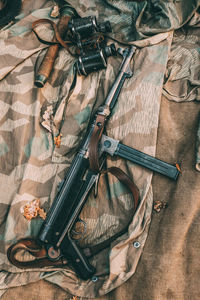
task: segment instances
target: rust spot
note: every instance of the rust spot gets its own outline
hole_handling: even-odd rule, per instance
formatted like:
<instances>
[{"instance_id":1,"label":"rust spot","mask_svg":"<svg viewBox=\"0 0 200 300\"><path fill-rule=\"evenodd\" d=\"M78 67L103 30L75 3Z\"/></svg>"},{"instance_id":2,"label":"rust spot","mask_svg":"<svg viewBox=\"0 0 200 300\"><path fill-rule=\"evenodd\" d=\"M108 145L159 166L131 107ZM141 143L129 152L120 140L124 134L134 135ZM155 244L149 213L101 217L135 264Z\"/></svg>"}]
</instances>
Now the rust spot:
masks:
<instances>
[{"instance_id":1,"label":"rust spot","mask_svg":"<svg viewBox=\"0 0 200 300\"><path fill-rule=\"evenodd\" d=\"M62 134L57 135L59 136L54 137L54 144L57 145L55 146L59 148L60 147Z\"/></svg>"},{"instance_id":2,"label":"rust spot","mask_svg":"<svg viewBox=\"0 0 200 300\"><path fill-rule=\"evenodd\" d=\"M177 162L175 165L179 172L181 173L181 169L179 164Z\"/></svg>"}]
</instances>

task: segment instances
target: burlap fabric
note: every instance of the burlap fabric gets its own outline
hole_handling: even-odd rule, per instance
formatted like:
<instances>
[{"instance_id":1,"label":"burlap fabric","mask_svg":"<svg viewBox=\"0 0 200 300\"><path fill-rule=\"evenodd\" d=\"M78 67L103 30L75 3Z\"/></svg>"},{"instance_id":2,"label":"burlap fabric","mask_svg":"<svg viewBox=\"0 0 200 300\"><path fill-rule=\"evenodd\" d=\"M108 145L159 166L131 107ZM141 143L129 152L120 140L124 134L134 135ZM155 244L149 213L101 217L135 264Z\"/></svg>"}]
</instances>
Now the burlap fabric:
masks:
<instances>
[{"instance_id":1,"label":"burlap fabric","mask_svg":"<svg viewBox=\"0 0 200 300\"><path fill-rule=\"evenodd\" d=\"M114 242L112 246L93 258L92 263L97 266L98 280L85 282L78 280L71 270L52 272L43 270L24 272L11 266L6 259L6 248L17 239L26 236L36 236L42 221L38 218L27 223L19 209L29 200L40 198L41 206L47 210L51 204L56 193L56 186L61 180L80 142L80 138L85 131L91 114L95 107L102 102L114 78L120 63L120 58L110 58L108 68L85 78L79 76L74 91L69 93L73 78L73 58L61 49L54 72L48 84L40 91L33 86L35 61L45 53L41 49L46 46L40 44L30 30L31 23L36 19L42 17L49 17L52 2L34 4L16 24L1 32L1 77L0 88L2 108L1 129L1 181L2 185L1 200L2 225L1 262L1 294L10 287L29 284L42 278L59 286L73 295L93 298L106 293L120 285L133 275L144 247L144 251L136 273L130 280L109 297L122 299L169 298L183 299L185 281L182 276L182 286L177 290L175 277L166 275L172 271L168 263L172 256L181 275L183 271L181 257L193 249L184 247L185 236L198 209L198 174L195 170L195 146L199 149L197 124L199 107L197 103L180 104L170 103L166 99L162 99L163 106L160 117L161 131L157 155L171 163L179 161L183 172L177 184L158 175L154 175L154 200L160 200L164 207L168 201L168 207L152 220L161 224L159 228L153 225L147 244L145 244L150 224L153 198L150 172L130 163L116 159L108 159L108 166L114 165L122 167L134 179L140 190L141 203L137 213L132 217L132 198L112 177L101 179L98 198L94 200L91 196L82 214L88 225L88 234L83 244L89 245L100 241L107 235L130 223L127 233ZM128 145L152 155L155 155L161 96L164 82L165 96L170 100L199 100L199 89L198 66L199 61L198 46L199 40L197 2L184 8L167 2L164 21L152 22L151 11L163 13L164 9L163 4L126 2L112 1L101 2L85 1L74 6L81 16L95 14L100 20L106 17L112 21L113 36L128 42L138 39L135 43L139 48L135 56L133 65L134 77L127 81L114 113L108 124L107 131L108 135L121 140ZM53 288L49 292L52 298L59 294L60 299L70 299L70 295ZM56 148L53 143L53 137L62 133L61 148ZM179 18L173 19L170 14L172 7L179 10ZM186 32L179 31L174 34L173 29L181 27L187 22ZM177 79L180 86L185 78L185 82L180 89L186 95L184 99L177 88ZM187 199L191 196L190 205L185 207L183 192ZM41 294L41 299L48 295L46 285L41 283L45 290ZM187 170L190 170L190 180L183 184L184 175L188 176ZM191 117L186 121L185 112L191 108ZM198 289L194 284L193 300L197 295ZM134 249L134 241L139 241L141 246ZM184 151L188 136L191 142ZM141 292L141 285L144 280L146 287ZM193 143L188 133L192 129ZM198 273L198 263L193 267ZM175 99L169 98L176 91ZM179 69L180 59L184 67ZM177 44L182 51L176 52ZM194 144L192 155L189 151ZM41 34L46 30L41 26ZM188 55L192 55L193 59L187 59ZM31 293L27 285L26 293ZM192 258L197 254L194 249ZM191 212L186 214L184 208ZM160 286L158 277L162 278ZM189 154L191 159L185 160ZM177 238L174 246L175 233ZM166 242L169 248L163 246ZM151 257L157 251L157 256Z\"/></svg>"}]
</instances>

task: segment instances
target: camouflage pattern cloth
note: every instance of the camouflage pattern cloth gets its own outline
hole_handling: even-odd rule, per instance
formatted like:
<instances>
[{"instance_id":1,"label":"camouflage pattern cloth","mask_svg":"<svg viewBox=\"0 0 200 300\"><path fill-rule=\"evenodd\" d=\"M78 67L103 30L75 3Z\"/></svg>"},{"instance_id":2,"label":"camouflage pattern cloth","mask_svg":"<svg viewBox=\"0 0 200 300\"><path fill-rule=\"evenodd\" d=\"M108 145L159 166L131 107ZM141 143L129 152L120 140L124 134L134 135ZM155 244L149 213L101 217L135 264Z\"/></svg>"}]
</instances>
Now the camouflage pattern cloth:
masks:
<instances>
[{"instance_id":1,"label":"camouflage pattern cloth","mask_svg":"<svg viewBox=\"0 0 200 300\"><path fill-rule=\"evenodd\" d=\"M173 101L179 102L192 101L194 100L199 101L200 99L200 51L200 15L197 11L189 22L188 22L183 31L179 31L173 36L173 40L168 62L163 86L163 94L168 100ZM197 136L196 149L197 147L196 162L196 170L200 172L200 125L198 122ZM199 104L197 104L197 108L199 111Z\"/></svg>"},{"instance_id":2,"label":"camouflage pattern cloth","mask_svg":"<svg viewBox=\"0 0 200 300\"><path fill-rule=\"evenodd\" d=\"M197 150L196 155L196 170L199 171L200 171L200 113L199 115L199 119L197 132L196 147L196 152Z\"/></svg>"},{"instance_id":3,"label":"camouflage pattern cloth","mask_svg":"<svg viewBox=\"0 0 200 300\"><path fill-rule=\"evenodd\" d=\"M94 198L91 194L80 216L87 223L87 235L82 242L83 246L94 245L128 226L127 231L113 242L110 248L104 250L92 258L91 263L98 269L94 280L81 281L71 269L50 269L22 270L15 267L8 262L6 254L7 248L19 239L30 236L36 237L43 221L40 217L27 221L20 210L30 201L39 199L41 207L47 212L57 192L57 187L63 178L79 146L91 116L97 106L102 103L114 80L121 62L121 57L110 57L107 69L91 74L86 77L78 76L74 89L70 90L74 77L74 60L65 49L61 49L55 63L53 73L44 88L39 89L34 86L35 70L45 53L47 46L40 43L31 30L31 23L40 18L50 18L50 13L54 3L50 1L28 1L32 4L23 3L26 8L18 18L16 23L0 31L0 104L1 108L0 123L0 179L1 185L0 208L0 232L1 236L0 253L1 270L0 275L0 287L1 295L7 289L14 286L25 285L43 278L59 286L74 295L92 298L105 294L123 283L134 274L146 240L151 219L153 197L151 184L152 172L127 161L116 158L107 158L107 166L119 166L133 179L140 191L140 205L133 216L133 199L126 189L111 175L103 175L100 180L98 197ZM113 31L112 37L125 42L135 44L138 48L134 56L132 66L134 76L126 81L115 108L106 128L107 135L128 145L151 155L155 155L160 103L164 81L166 77L166 69L169 58L174 29L183 26L194 14L198 7L198 1L173 2L153 1L136 2L128 1L80 1L67 1L75 8L81 17L95 15L99 21L110 20ZM40 35L48 39L52 38L53 33L45 24L38 27ZM56 148L54 138L61 135L61 146ZM26 259L28 255L22 254L21 259ZM178 12L174 19L174 12ZM152 19L155 13L157 18Z\"/></svg>"}]
</instances>

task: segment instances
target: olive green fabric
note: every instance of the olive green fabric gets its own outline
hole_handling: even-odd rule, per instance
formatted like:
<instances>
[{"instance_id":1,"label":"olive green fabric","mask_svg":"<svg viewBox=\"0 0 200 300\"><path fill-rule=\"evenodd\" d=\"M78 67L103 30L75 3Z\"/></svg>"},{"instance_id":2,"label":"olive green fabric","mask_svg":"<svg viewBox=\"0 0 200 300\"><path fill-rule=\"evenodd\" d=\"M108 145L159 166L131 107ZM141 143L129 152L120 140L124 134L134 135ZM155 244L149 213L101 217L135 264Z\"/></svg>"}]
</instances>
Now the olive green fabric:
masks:
<instances>
[{"instance_id":1,"label":"olive green fabric","mask_svg":"<svg viewBox=\"0 0 200 300\"><path fill-rule=\"evenodd\" d=\"M31 30L31 23L39 18L49 18L53 3L49 1L36 1L31 8L24 0L24 15L20 16L17 23L1 30L0 35L0 94L1 116L0 125L1 135L0 162L1 194L0 198L1 214L1 242L0 251L1 263L0 284L2 293L8 288L26 284L44 278L74 295L93 298L105 294L119 286L126 281L134 274L145 244L151 220L153 198L152 187L152 172L126 161L116 158L107 158L107 166L118 166L128 173L140 189L140 205L133 216L133 199L126 189L114 178L109 175L102 176L99 183L99 191L97 199L91 194L80 216L87 223L87 236L81 241L82 246L95 245L129 225L126 233L114 241L110 248L104 250L90 260L97 270L97 280L81 281L69 267L64 270L41 269L24 271L12 266L6 258L7 247L21 237L36 236L42 223L42 219L37 218L28 223L21 212L21 208L29 201L39 198L41 206L47 212L56 194L58 183L62 180L79 146L91 116L98 105L102 103L115 77L121 62L121 57L109 57L107 69L91 74L86 77L78 76L73 91L71 87L74 79L74 60L64 48L60 50L51 77L43 89L37 89L34 85L34 75L39 63L44 55L46 46L40 43ZM110 20L113 31L111 37L134 44L138 47L131 66L134 76L126 81L116 106L106 129L109 136L148 154L155 155L161 96L164 88L165 96L171 93L174 77L168 76L177 70L176 64L170 64L172 57L176 57L176 37L173 30L186 24L192 28L198 25L198 2L194 1L187 5L180 2L142 2L138 3L130 1L68 1L77 11L81 17L95 14L99 21ZM195 100L195 96L199 94L198 68L185 79L186 83L195 79L195 86L187 92L193 95L189 100ZM191 50L194 55L195 62L199 60L198 32L191 34L196 39ZM52 31L42 24L38 29L42 36L52 38ZM54 146L54 139L58 134L62 135L60 148ZM167 159L171 164L177 162L179 158L175 156ZM184 70L190 74L191 67L187 62ZM184 50L188 44L187 40L179 46ZM135 242L139 242L140 248L134 247ZM179 63L178 58L174 62ZM193 67L193 62L189 60Z\"/></svg>"}]
</instances>

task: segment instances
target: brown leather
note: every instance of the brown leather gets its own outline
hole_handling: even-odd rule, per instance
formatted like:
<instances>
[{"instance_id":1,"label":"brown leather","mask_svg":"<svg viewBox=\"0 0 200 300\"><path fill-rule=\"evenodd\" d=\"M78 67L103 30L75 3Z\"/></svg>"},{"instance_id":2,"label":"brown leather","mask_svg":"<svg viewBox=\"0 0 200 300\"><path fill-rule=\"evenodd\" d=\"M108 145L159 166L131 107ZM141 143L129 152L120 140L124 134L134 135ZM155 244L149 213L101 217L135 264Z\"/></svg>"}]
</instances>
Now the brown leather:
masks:
<instances>
[{"instance_id":1,"label":"brown leather","mask_svg":"<svg viewBox=\"0 0 200 300\"><path fill-rule=\"evenodd\" d=\"M86 257L89 258L97 254L104 249L110 247L111 243L113 242L119 237L126 232L127 232L127 227L122 230L109 238L98 244L90 247L85 247L87 248L82 249Z\"/></svg>"},{"instance_id":2,"label":"brown leather","mask_svg":"<svg viewBox=\"0 0 200 300\"><path fill-rule=\"evenodd\" d=\"M99 142L101 138L105 125L106 120L106 116L104 115L99 114L96 119L93 132L90 140L89 151L89 155L90 169L98 173L98 172L102 173L109 172L119 179L119 181L126 185L132 194L134 199L134 209L136 210L139 200L139 192L137 187L127 174L126 174L120 169L116 167L112 167L104 171L100 171L99 154L98 145L99 147Z\"/></svg>"},{"instance_id":3,"label":"brown leather","mask_svg":"<svg viewBox=\"0 0 200 300\"><path fill-rule=\"evenodd\" d=\"M134 198L134 211L136 210L139 202L139 191L137 187L127 174L123 172L120 168L114 167L112 167L105 170L100 173L105 173L109 172L113 175L118 178L118 180L124 184L131 192ZM97 253L110 246L110 244L116 240L116 239L127 231L127 228L124 228L123 230L117 233L108 239L94 246L83 249L84 253L88 258L93 256L97 254Z\"/></svg>"},{"instance_id":4,"label":"brown leather","mask_svg":"<svg viewBox=\"0 0 200 300\"><path fill-rule=\"evenodd\" d=\"M40 19L34 22L33 21L32 28L33 32L35 33L37 37L42 43L50 45L41 64L37 73L37 77L39 75L45 76L46 80L48 79L52 70L54 62L57 56L60 46L60 45L67 49L70 54L72 55L71 51L69 49L68 44L70 44L70 42L69 41L65 41L62 39L66 33L68 27L68 23L71 18L70 16L64 16L66 15L62 16L57 25L55 23L48 19ZM47 41L41 38L40 37L37 32L35 28L40 24L44 24L47 23L51 25L54 31L54 37L53 41Z\"/></svg>"},{"instance_id":5,"label":"brown leather","mask_svg":"<svg viewBox=\"0 0 200 300\"><path fill-rule=\"evenodd\" d=\"M36 239L30 238L25 238L18 241L18 242L10 246L7 251L7 256L9 261L14 265L19 268L26 269L42 268L47 267L65 267L67 264L67 260L61 256L58 260L53 261L48 259L46 248L38 244ZM82 250L87 258L89 258L97 254L104 249L110 246L110 244L116 240L120 236L126 232L127 228L124 228L123 230L117 233L108 239L96 245L89 247L83 248ZM16 255L21 251L28 251L33 257L37 258L32 260L26 261L21 261L16 258ZM139 197L138 189L136 187L135 194L135 208L136 210ZM114 167L107 170L112 173L116 171ZM118 173L119 179L121 175L117 172L122 171L119 169L116 173ZM126 178L127 175L124 173Z\"/></svg>"},{"instance_id":6,"label":"brown leather","mask_svg":"<svg viewBox=\"0 0 200 300\"><path fill-rule=\"evenodd\" d=\"M100 169L99 157L99 153L98 149L99 143L100 140L104 129L106 118L106 116L104 115L98 114L95 123L93 133L90 140L89 151L89 157L90 169L93 171L98 173Z\"/></svg>"},{"instance_id":7,"label":"brown leather","mask_svg":"<svg viewBox=\"0 0 200 300\"><path fill-rule=\"evenodd\" d=\"M39 245L35 239L31 238L26 238L24 239L20 239L19 241L8 248L7 253L8 260L14 265L19 268L25 268L23 269L34 268L41 268L49 266L56 267L60 267L66 265L66 261L65 261L61 259L53 261L52 261L48 259L46 249L42 246ZM33 256L37 259L35 259L26 261L21 261L16 258L16 256L21 250L27 251Z\"/></svg>"},{"instance_id":8,"label":"brown leather","mask_svg":"<svg viewBox=\"0 0 200 300\"><path fill-rule=\"evenodd\" d=\"M37 36L38 40L45 44L50 45L52 45L59 44L65 48L68 48L68 45L72 43L69 41L64 41L63 38L66 33L68 29L68 23L71 18L72 17L66 16L62 16L60 20L57 24L52 21L48 19L39 19L32 23L32 30L35 34ZM46 40L40 37L36 30L36 27L42 24L50 24L54 32L54 39L51 41Z\"/></svg>"},{"instance_id":9,"label":"brown leather","mask_svg":"<svg viewBox=\"0 0 200 300\"><path fill-rule=\"evenodd\" d=\"M14 265L19 268L27 269L32 268L57 267L62 267L66 266L67 262L65 258L61 256L56 260L50 260L48 257L46 248L38 243L36 239L30 238L26 238L20 240L8 248L7 253L8 260ZM139 192L137 187L131 179L120 169L116 167L112 167L100 173L109 172L118 178L131 192L134 198L134 210L136 210L138 205L139 199ZM88 257L94 256L99 252L105 248L109 247L111 243L118 237L126 231L126 227L124 230L118 233L106 240L101 243L94 246L83 249L84 254ZM31 255L35 257L35 259L26 261L21 261L16 258L16 255L21 251L28 251Z\"/></svg>"},{"instance_id":10,"label":"brown leather","mask_svg":"<svg viewBox=\"0 0 200 300\"><path fill-rule=\"evenodd\" d=\"M121 182L129 189L133 196L134 200L134 210L136 210L139 202L139 191L136 185L135 184L128 175L119 168L115 167L110 167L112 168L109 168L105 171L102 172L109 172L116 177L117 177L120 182Z\"/></svg>"}]
</instances>

